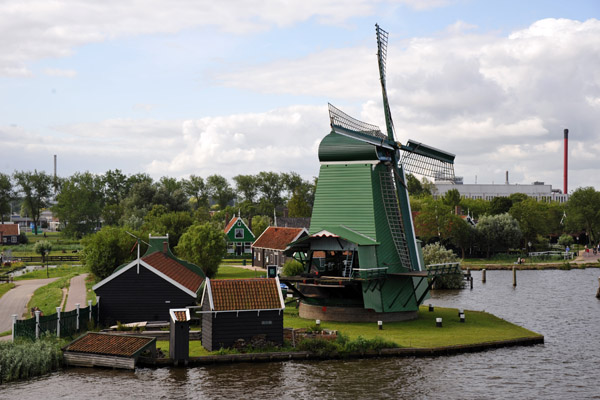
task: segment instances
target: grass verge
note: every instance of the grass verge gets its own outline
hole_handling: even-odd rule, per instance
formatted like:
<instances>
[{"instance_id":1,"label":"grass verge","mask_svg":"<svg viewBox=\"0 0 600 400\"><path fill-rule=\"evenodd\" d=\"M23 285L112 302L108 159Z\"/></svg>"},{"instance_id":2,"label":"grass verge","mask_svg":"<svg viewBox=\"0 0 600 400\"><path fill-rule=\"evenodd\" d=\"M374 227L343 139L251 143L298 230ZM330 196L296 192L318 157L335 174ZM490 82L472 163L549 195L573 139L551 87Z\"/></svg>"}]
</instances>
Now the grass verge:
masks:
<instances>
[{"instance_id":1,"label":"grass verge","mask_svg":"<svg viewBox=\"0 0 600 400\"><path fill-rule=\"evenodd\" d=\"M15 281L25 280L30 279L44 279L48 277L53 278L58 278L68 276L74 276L88 271L86 267L80 266L61 265L54 268L48 268L48 270L45 268L36 270L20 276L14 278Z\"/></svg>"},{"instance_id":2,"label":"grass verge","mask_svg":"<svg viewBox=\"0 0 600 400\"><path fill-rule=\"evenodd\" d=\"M0 298L5 294L11 289L15 287L15 284L13 283L4 283L0 284Z\"/></svg>"},{"instance_id":3,"label":"grass verge","mask_svg":"<svg viewBox=\"0 0 600 400\"><path fill-rule=\"evenodd\" d=\"M46 315L48 315L56 313L56 307L61 306L63 298L63 288L69 288L71 278L80 274L81 270L75 270L70 274L61 277L57 280L45 286L38 288L34 293L27 306L29 311L32 307L39 307L42 312ZM27 315L27 319L31 316Z\"/></svg>"}]
</instances>

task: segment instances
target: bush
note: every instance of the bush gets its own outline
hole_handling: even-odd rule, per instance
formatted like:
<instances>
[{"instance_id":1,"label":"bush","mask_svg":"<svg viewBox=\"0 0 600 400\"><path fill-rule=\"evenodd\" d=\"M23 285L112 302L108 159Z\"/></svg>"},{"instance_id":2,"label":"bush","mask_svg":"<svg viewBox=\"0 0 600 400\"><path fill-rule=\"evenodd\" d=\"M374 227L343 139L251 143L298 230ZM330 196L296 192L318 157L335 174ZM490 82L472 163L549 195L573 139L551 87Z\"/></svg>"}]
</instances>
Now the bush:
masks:
<instances>
[{"instance_id":1,"label":"bush","mask_svg":"<svg viewBox=\"0 0 600 400\"><path fill-rule=\"evenodd\" d=\"M574 241L572 236L567 234L564 234L560 236L558 240L558 244L563 248L566 248L567 246L571 247L573 245Z\"/></svg>"},{"instance_id":2,"label":"bush","mask_svg":"<svg viewBox=\"0 0 600 400\"><path fill-rule=\"evenodd\" d=\"M304 272L304 266L299 261L292 259L285 261L282 271L282 275L285 276L295 276L299 275Z\"/></svg>"},{"instance_id":3,"label":"bush","mask_svg":"<svg viewBox=\"0 0 600 400\"><path fill-rule=\"evenodd\" d=\"M460 262L458 258L452 251L447 249L439 243L426 245L423 250L425 265L448 263L455 263ZM459 267L459 273L437 277L434 284L434 289L459 289L463 287L463 274Z\"/></svg>"}]
</instances>

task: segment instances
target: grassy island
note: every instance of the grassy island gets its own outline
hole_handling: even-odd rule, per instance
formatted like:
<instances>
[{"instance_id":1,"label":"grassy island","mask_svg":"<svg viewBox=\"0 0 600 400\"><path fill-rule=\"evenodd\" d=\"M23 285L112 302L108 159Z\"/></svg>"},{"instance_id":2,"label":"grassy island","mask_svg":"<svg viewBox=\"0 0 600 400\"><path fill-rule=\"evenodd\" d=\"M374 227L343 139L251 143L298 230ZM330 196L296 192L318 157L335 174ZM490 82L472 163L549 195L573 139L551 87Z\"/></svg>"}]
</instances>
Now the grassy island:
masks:
<instances>
[{"instance_id":1,"label":"grassy island","mask_svg":"<svg viewBox=\"0 0 600 400\"><path fill-rule=\"evenodd\" d=\"M321 321L321 329L336 330L350 342L363 340L382 343L391 343L400 348L412 348L431 349L455 346L478 345L522 339L544 339L541 335L511 323L486 312L472 311L465 311L465 323L460 322L457 309L436 307L433 312L429 312L425 305L420 308L418 319L411 321L384 323L383 330L379 330L376 323L350 323ZM315 321L299 318L296 307L289 307L285 309L284 320L284 326L292 328L315 328ZM190 341L190 357L196 357L223 354L225 352L209 352L204 349L199 341ZM168 355L169 341L158 341L156 346ZM443 328L436 327L436 318L443 318ZM282 351L294 351L294 348L286 348Z\"/></svg>"}]
</instances>

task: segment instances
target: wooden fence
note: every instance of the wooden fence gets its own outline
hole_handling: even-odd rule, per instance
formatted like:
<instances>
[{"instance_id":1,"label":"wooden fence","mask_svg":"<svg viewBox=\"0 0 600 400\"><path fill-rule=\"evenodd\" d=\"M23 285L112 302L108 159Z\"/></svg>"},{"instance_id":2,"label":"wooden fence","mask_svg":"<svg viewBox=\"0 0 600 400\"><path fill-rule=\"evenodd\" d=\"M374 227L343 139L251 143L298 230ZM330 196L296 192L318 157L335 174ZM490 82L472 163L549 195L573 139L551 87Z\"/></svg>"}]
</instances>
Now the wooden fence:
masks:
<instances>
[{"instance_id":1,"label":"wooden fence","mask_svg":"<svg viewBox=\"0 0 600 400\"><path fill-rule=\"evenodd\" d=\"M78 307L74 310L62 313L60 307L57 307L57 313L46 316L42 316L39 311L35 311L35 317L23 320L17 319L17 315L13 315L13 340L20 338L28 338L33 340L39 338L41 334L50 334L58 337L73 336L76 334L87 331L89 323L95 324L98 320L99 304L93 305L89 299L88 307L82 308Z\"/></svg>"},{"instance_id":2,"label":"wooden fence","mask_svg":"<svg viewBox=\"0 0 600 400\"><path fill-rule=\"evenodd\" d=\"M44 259L40 256L29 256L13 257L13 262L17 261L28 262L47 262L45 261L52 262L79 261L81 260L79 255L59 255L57 256L48 256Z\"/></svg>"}]
</instances>

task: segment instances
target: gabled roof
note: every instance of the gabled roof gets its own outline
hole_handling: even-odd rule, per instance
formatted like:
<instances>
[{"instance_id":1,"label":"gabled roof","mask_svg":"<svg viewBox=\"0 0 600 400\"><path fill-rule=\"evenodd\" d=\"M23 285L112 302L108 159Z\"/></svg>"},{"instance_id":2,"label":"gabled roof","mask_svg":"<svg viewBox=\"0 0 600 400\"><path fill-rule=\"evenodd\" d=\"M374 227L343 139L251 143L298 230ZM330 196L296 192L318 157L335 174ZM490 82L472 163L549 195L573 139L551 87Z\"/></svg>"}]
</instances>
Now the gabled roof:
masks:
<instances>
[{"instance_id":1,"label":"gabled roof","mask_svg":"<svg viewBox=\"0 0 600 400\"><path fill-rule=\"evenodd\" d=\"M161 252L155 252L150 255L143 257L142 260L177 282L196 293L205 277L187 268L176 260Z\"/></svg>"},{"instance_id":2,"label":"gabled roof","mask_svg":"<svg viewBox=\"0 0 600 400\"><path fill-rule=\"evenodd\" d=\"M170 309L169 311L172 321L178 322L182 322L189 321L190 319L190 313L189 309L185 308L186 309Z\"/></svg>"},{"instance_id":3,"label":"gabled roof","mask_svg":"<svg viewBox=\"0 0 600 400\"><path fill-rule=\"evenodd\" d=\"M90 332L78 338L63 348L64 351L98 354L125 357L132 357L138 354L151 344L157 340L153 337L145 337L126 335L120 335L96 332Z\"/></svg>"},{"instance_id":4,"label":"gabled roof","mask_svg":"<svg viewBox=\"0 0 600 400\"><path fill-rule=\"evenodd\" d=\"M6 236L19 235L20 231L19 229L19 225L14 223L12 224L0 224L0 235Z\"/></svg>"},{"instance_id":5,"label":"gabled roof","mask_svg":"<svg viewBox=\"0 0 600 400\"><path fill-rule=\"evenodd\" d=\"M280 287L280 283L278 278L233 279L225 280L211 280L207 278L202 303L209 301L210 311L233 311L264 310L283 309L285 306Z\"/></svg>"},{"instance_id":6,"label":"gabled roof","mask_svg":"<svg viewBox=\"0 0 600 400\"><path fill-rule=\"evenodd\" d=\"M100 282L93 286L92 290L96 290L125 272L132 268L138 268L142 266L159 276L188 294L195 297L200 289L201 285L205 278L205 275L201 268L193 264L177 258L171 253L169 247L164 245L163 251L154 251L149 254L148 251L143 257L134 260L117 268L112 274ZM153 239L159 239L151 237L151 244Z\"/></svg>"},{"instance_id":7,"label":"gabled roof","mask_svg":"<svg viewBox=\"0 0 600 400\"><path fill-rule=\"evenodd\" d=\"M304 228L271 227L271 226L266 229L252 245L253 248L263 248L277 250L285 250L289 244L299 239L300 237L308 235L308 231Z\"/></svg>"}]
</instances>

